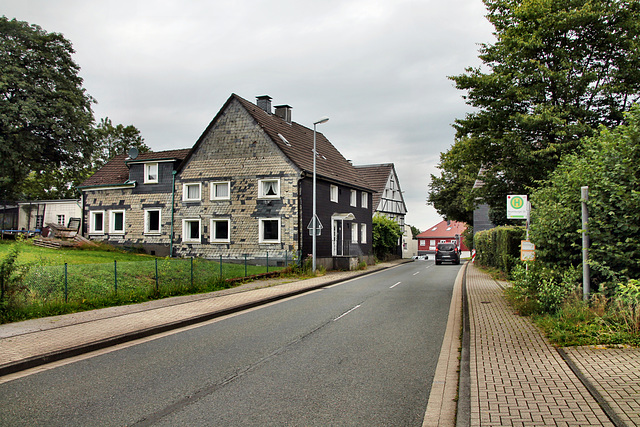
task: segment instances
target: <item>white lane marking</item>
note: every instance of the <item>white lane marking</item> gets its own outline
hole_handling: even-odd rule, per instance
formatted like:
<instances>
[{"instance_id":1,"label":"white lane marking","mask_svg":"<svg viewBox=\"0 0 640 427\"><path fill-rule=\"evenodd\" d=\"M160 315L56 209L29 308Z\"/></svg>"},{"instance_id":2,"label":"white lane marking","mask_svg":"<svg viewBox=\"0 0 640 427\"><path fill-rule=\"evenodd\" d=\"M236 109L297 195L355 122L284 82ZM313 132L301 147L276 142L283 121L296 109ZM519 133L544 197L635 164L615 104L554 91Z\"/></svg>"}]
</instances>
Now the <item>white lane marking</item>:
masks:
<instances>
[{"instance_id":1,"label":"white lane marking","mask_svg":"<svg viewBox=\"0 0 640 427\"><path fill-rule=\"evenodd\" d=\"M333 321L337 321L338 320L355 310L361 306L359 303L358 305L357 305L333 320Z\"/></svg>"},{"instance_id":2,"label":"white lane marking","mask_svg":"<svg viewBox=\"0 0 640 427\"><path fill-rule=\"evenodd\" d=\"M402 283L401 282L397 282L397 283L391 286L390 285L390 289L392 289L398 285Z\"/></svg>"},{"instance_id":3,"label":"white lane marking","mask_svg":"<svg viewBox=\"0 0 640 427\"><path fill-rule=\"evenodd\" d=\"M413 276L414 276L420 273L419 271L418 271L414 273Z\"/></svg>"}]
</instances>

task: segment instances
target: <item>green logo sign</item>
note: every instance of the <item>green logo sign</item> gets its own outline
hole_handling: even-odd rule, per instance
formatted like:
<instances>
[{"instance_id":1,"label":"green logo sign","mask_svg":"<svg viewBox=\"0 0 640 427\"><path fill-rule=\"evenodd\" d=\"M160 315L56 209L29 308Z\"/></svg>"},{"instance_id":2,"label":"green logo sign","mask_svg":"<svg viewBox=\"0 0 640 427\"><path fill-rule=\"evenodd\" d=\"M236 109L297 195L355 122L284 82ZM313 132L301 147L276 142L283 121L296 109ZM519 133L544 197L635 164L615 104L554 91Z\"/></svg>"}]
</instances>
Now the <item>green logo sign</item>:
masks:
<instances>
[{"instance_id":1,"label":"green logo sign","mask_svg":"<svg viewBox=\"0 0 640 427\"><path fill-rule=\"evenodd\" d=\"M524 201L522 197L518 196L513 196L510 201L512 208L519 210L523 208L524 206Z\"/></svg>"}]
</instances>

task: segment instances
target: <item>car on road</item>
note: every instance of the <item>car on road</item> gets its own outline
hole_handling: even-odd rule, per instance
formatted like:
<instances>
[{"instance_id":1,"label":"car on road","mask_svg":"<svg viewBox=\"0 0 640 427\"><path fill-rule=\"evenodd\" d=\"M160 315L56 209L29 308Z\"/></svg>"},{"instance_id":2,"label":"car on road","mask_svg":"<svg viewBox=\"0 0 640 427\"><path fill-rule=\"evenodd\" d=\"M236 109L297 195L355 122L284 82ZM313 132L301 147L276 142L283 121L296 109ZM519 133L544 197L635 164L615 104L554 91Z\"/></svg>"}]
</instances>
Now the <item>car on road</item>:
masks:
<instances>
[{"instance_id":1,"label":"car on road","mask_svg":"<svg viewBox=\"0 0 640 427\"><path fill-rule=\"evenodd\" d=\"M460 264L460 254L457 245L450 243L441 243L436 246L435 263L437 266L444 262L450 262L454 264Z\"/></svg>"}]
</instances>

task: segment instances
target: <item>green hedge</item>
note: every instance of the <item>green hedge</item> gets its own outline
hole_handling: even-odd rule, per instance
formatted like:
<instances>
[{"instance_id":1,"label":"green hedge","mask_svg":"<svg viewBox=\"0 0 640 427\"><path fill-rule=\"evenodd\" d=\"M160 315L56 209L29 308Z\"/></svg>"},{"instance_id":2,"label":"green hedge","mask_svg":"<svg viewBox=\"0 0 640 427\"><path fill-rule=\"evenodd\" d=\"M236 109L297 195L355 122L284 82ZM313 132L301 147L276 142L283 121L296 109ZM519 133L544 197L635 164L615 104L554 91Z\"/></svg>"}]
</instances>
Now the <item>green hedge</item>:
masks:
<instances>
[{"instance_id":1,"label":"green hedge","mask_svg":"<svg viewBox=\"0 0 640 427\"><path fill-rule=\"evenodd\" d=\"M483 266L496 268L506 273L510 273L513 268L520 261L520 244L526 235L526 231L524 227L504 226L506 227L498 227L488 230L476 233L474 236L474 246L476 250L475 262Z\"/></svg>"}]
</instances>

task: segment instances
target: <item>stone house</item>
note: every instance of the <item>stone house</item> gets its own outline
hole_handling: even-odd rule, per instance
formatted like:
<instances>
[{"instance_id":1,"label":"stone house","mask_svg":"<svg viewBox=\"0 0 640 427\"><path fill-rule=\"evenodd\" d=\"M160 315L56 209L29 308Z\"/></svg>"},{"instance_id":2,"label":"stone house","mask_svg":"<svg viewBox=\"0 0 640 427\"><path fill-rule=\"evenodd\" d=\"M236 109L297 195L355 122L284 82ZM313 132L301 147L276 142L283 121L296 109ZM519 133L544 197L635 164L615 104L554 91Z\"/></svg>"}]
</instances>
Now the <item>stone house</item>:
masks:
<instances>
[{"instance_id":1,"label":"stone house","mask_svg":"<svg viewBox=\"0 0 640 427\"><path fill-rule=\"evenodd\" d=\"M281 258L311 254L311 236L307 228L312 216L313 130L291 121L291 106L276 106L273 113L269 96L260 96L255 104L232 94L191 149L139 154L135 159L125 155L116 156L82 185L85 219L84 231L89 238L127 246L138 246L158 255L237 258L260 257ZM372 262L371 231L371 215L372 191L356 170L322 134L317 132L317 213L323 228L317 239L317 262L329 269L352 267L360 261Z\"/></svg>"}]
</instances>

